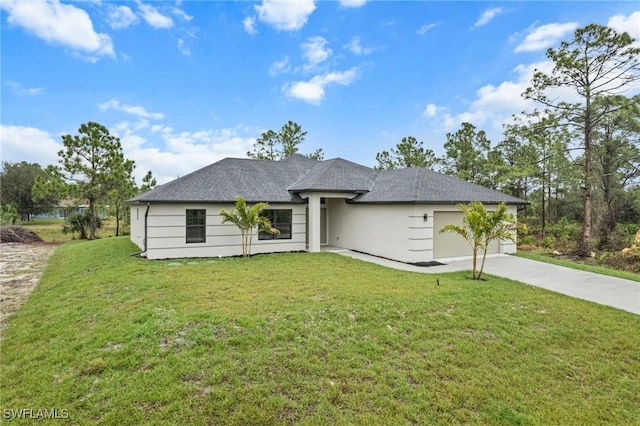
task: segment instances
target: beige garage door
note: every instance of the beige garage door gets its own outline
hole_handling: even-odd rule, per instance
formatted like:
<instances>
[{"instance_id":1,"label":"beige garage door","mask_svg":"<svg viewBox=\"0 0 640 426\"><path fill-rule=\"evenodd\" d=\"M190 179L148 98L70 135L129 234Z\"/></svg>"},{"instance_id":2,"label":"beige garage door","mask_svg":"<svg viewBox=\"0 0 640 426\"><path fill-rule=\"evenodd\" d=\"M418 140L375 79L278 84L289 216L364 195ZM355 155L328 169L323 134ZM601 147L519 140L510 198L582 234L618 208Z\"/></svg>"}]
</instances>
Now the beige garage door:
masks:
<instances>
[{"instance_id":1,"label":"beige garage door","mask_svg":"<svg viewBox=\"0 0 640 426\"><path fill-rule=\"evenodd\" d=\"M462 237L455 233L442 233L438 232L447 224L455 224L461 226L463 221L463 212L434 212L434 258L444 258L464 256L472 256L472 249L468 242ZM499 241L494 241L489 244L488 253L499 253Z\"/></svg>"}]
</instances>

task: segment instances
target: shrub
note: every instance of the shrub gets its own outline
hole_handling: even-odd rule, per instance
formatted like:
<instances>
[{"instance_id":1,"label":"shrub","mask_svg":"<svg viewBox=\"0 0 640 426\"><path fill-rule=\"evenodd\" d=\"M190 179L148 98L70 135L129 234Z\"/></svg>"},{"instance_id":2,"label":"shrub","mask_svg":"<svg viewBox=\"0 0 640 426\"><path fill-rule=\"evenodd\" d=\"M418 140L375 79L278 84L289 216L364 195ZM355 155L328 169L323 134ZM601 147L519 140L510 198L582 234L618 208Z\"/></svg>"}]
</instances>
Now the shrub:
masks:
<instances>
[{"instance_id":1,"label":"shrub","mask_svg":"<svg viewBox=\"0 0 640 426\"><path fill-rule=\"evenodd\" d=\"M605 257L602 261L602 265L603 264L618 270L623 270L638 273L640 273L640 256L635 256L618 252L619 253L613 253L609 256Z\"/></svg>"},{"instance_id":2,"label":"shrub","mask_svg":"<svg viewBox=\"0 0 640 426\"><path fill-rule=\"evenodd\" d=\"M553 236L549 235L542 239L542 243L541 243L544 248L550 249L554 247L555 243L555 239Z\"/></svg>"},{"instance_id":3,"label":"shrub","mask_svg":"<svg viewBox=\"0 0 640 426\"><path fill-rule=\"evenodd\" d=\"M62 229L62 232L65 234L71 233L75 237L76 233L79 237L79 239L87 239L88 237L87 232L91 218L89 212L84 213L76 213L71 215L66 219ZM100 218L96 218L97 220L96 228L98 229L102 227L102 222Z\"/></svg>"},{"instance_id":4,"label":"shrub","mask_svg":"<svg viewBox=\"0 0 640 426\"><path fill-rule=\"evenodd\" d=\"M623 249L621 253L626 256L638 258L639 261L640 259L640 230L636 233L634 241L631 245L630 247Z\"/></svg>"},{"instance_id":5,"label":"shrub","mask_svg":"<svg viewBox=\"0 0 640 426\"><path fill-rule=\"evenodd\" d=\"M0 225L15 225L17 220L18 220L19 216L16 206L11 203L9 204L5 204L1 206L0 211Z\"/></svg>"},{"instance_id":6,"label":"shrub","mask_svg":"<svg viewBox=\"0 0 640 426\"><path fill-rule=\"evenodd\" d=\"M557 238L562 241L569 241L577 238L580 230L580 225L576 222L571 221L565 217L561 217L557 223L552 226L552 232L555 236Z\"/></svg>"},{"instance_id":7,"label":"shrub","mask_svg":"<svg viewBox=\"0 0 640 426\"><path fill-rule=\"evenodd\" d=\"M615 251L619 251L626 247L628 247L633 244L635 235L638 230L638 225L632 224L618 224L612 234L610 235L609 240L608 249Z\"/></svg>"},{"instance_id":8,"label":"shrub","mask_svg":"<svg viewBox=\"0 0 640 426\"><path fill-rule=\"evenodd\" d=\"M517 227L517 231L518 239L521 239L531 234L531 231L528 225L524 223L520 223Z\"/></svg>"},{"instance_id":9,"label":"shrub","mask_svg":"<svg viewBox=\"0 0 640 426\"><path fill-rule=\"evenodd\" d=\"M527 235L519 239L519 242L523 245L534 245L536 242L535 237L532 235Z\"/></svg>"}]
</instances>

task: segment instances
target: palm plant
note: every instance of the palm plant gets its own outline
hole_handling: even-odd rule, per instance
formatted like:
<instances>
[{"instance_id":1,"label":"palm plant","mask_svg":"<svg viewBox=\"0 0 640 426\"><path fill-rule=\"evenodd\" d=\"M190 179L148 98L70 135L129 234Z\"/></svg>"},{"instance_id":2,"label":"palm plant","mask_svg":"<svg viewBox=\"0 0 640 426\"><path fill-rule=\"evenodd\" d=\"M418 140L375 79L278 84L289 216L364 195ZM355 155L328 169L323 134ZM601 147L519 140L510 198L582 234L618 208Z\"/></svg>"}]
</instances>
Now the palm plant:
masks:
<instances>
[{"instance_id":1,"label":"palm plant","mask_svg":"<svg viewBox=\"0 0 640 426\"><path fill-rule=\"evenodd\" d=\"M505 203L500 203L494 212L488 212L482 203L476 201L467 205L461 204L457 206L464 213L462 226L450 224L446 225L439 231L440 233L449 232L457 233L464 238L470 245L472 249L472 258L473 280L480 280L482 275L486 259L487 249L490 242L497 240L504 240L515 241L514 228L515 220L512 215L508 213ZM481 249L483 254L480 270L477 272L477 255Z\"/></svg>"},{"instance_id":2,"label":"palm plant","mask_svg":"<svg viewBox=\"0 0 640 426\"><path fill-rule=\"evenodd\" d=\"M91 219L91 214L87 211L87 212L77 213L71 214L64 222L62 232L65 234L71 233L75 238L75 234L78 234L79 239L88 239L88 234L87 232L89 228ZM100 218L96 218L96 223L95 225L96 229L100 229L102 226L102 222Z\"/></svg>"},{"instance_id":3,"label":"palm plant","mask_svg":"<svg viewBox=\"0 0 640 426\"><path fill-rule=\"evenodd\" d=\"M261 215L262 210L269 208L268 204L263 202L257 203L252 206L248 206L246 202L242 196L237 194L235 207L229 211L223 209L219 212L223 219L222 223L230 222L237 226L241 231L242 249L244 259L250 255L253 235L253 230L257 227L259 232L266 232L270 234L279 234L279 230L273 227L270 221L267 217Z\"/></svg>"}]
</instances>

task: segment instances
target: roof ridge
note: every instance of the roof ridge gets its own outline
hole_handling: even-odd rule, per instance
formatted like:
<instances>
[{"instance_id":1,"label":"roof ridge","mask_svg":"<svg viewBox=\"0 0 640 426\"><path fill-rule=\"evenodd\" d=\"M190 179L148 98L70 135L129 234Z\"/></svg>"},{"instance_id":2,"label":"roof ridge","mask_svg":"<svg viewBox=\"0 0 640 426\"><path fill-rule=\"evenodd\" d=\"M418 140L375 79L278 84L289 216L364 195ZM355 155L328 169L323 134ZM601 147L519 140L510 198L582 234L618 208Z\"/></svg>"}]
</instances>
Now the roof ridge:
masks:
<instances>
[{"instance_id":1,"label":"roof ridge","mask_svg":"<svg viewBox=\"0 0 640 426\"><path fill-rule=\"evenodd\" d=\"M413 199L417 199L419 194L420 194L421 185L422 181L420 172L417 167L411 167L408 169L414 169L413 172L413 178L414 182L413 189L414 193L413 194Z\"/></svg>"},{"instance_id":2,"label":"roof ridge","mask_svg":"<svg viewBox=\"0 0 640 426\"><path fill-rule=\"evenodd\" d=\"M315 181L316 182L320 181L327 173L335 163L338 158L333 158L335 159L324 160L321 162L319 163L321 164L326 162L327 163L331 162L331 164L327 165L327 166L317 178ZM311 171L310 169L309 173Z\"/></svg>"},{"instance_id":3,"label":"roof ridge","mask_svg":"<svg viewBox=\"0 0 640 426\"><path fill-rule=\"evenodd\" d=\"M313 165L310 169L306 170L299 178L286 188L289 190L305 178L308 174L312 172L314 168L330 160L325 160L317 161L316 159L317 163Z\"/></svg>"}]
</instances>

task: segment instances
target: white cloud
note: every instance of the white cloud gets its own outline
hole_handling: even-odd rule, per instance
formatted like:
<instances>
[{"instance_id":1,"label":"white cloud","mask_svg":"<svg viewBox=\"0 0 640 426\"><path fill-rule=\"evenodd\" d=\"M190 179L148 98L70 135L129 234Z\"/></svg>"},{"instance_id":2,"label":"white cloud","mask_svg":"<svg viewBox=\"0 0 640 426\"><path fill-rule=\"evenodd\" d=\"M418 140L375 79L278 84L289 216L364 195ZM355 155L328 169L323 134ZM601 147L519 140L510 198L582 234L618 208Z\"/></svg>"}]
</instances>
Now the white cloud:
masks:
<instances>
[{"instance_id":1,"label":"white cloud","mask_svg":"<svg viewBox=\"0 0 640 426\"><path fill-rule=\"evenodd\" d=\"M191 51L189 47L186 44L184 40L185 39L180 38L179 40L178 38L178 48L182 54L186 56L190 56L191 55Z\"/></svg>"},{"instance_id":2,"label":"white cloud","mask_svg":"<svg viewBox=\"0 0 640 426\"><path fill-rule=\"evenodd\" d=\"M134 160L136 164L135 175L139 183L148 170L152 171L159 184L163 184L179 176L183 176L197 169L227 157L244 157L255 141L254 137L243 136L239 134L239 129L230 128L201 130L193 132L176 132L169 126L154 126L150 129L154 132L145 136L130 127L129 122L123 122L116 126L114 135L120 138L126 158ZM147 139L153 139L156 146L151 146Z\"/></svg>"},{"instance_id":3,"label":"white cloud","mask_svg":"<svg viewBox=\"0 0 640 426\"><path fill-rule=\"evenodd\" d=\"M302 56L306 59L307 63L303 66L306 71L314 68L319 64L327 60L332 55L332 50L328 46L328 41L322 37L318 36L313 36L304 41L300 46L302 50Z\"/></svg>"},{"instance_id":4,"label":"white cloud","mask_svg":"<svg viewBox=\"0 0 640 426\"><path fill-rule=\"evenodd\" d=\"M248 34L253 35L257 34L257 31L255 27L255 18L253 17L246 17L243 21L244 30L248 33Z\"/></svg>"},{"instance_id":5,"label":"white cloud","mask_svg":"<svg viewBox=\"0 0 640 426\"><path fill-rule=\"evenodd\" d=\"M160 113L154 113L146 111L145 107L139 106L134 106L123 104L116 100L113 99L98 105L99 109L102 111L106 111L110 109L118 110L119 111L142 118L158 120L164 118L164 114Z\"/></svg>"},{"instance_id":6,"label":"white cloud","mask_svg":"<svg viewBox=\"0 0 640 426\"><path fill-rule=\"evenodd\" d=\"M497 85L486 85L479 88L476 92L473 100L468 101L468 106L464 112L454 113L444 107L434 105L430 110L429 105L422 115L432 118L438 118L446 132L457 130L462 122L469 122L486 131L492 141L497 143L502 136L503 124L510 122L513 114L518 114L523 111L533 111L536 105L533 101L524 99L521 95L529 86L535 72L539 71L550 74L553 68L553 62L546 61L525 65L519 65L514 68L515 79L504 81ZM553 98L561 98L571 102L578 101L577 95L569 88L555 90L548 93ZM434 113L433 117L428 114L429 110Z\"/></svg>"},{"instance_id":7,"label":"white cloud","mask_svg":"<svg viewBox=\"0 0 640 426\"><path fill-rule=\"evenodd\" d=\"M347 8L358 8L362 6L367 3L368 0L338 0L340 6Z\"/></svg>"},{"instance_id":8,"label":"white cloud","mask_svg":"<svg viewBox=\"0 0 640 426\"><path fill-rule=\"evenodd\" d=\"M71 49L77 53L81 52L101 56L115 56L112 40L107 34L96 33L93 27L93 23L88 13L82 9L70 4L63 4L56 0L43 1L35 0L2 0L0 4L0 8L5 10L8 14L7 21L10 25L17 25L47 42L63 45Z\"/></svg>"},{"instance_id":9,"label":"white cloud","mask_svg":"<svg viewBox=\"0 0 640 426\"><path fill-rule=\"evenodd\" d=\"M634 11L630 16L618 15L612 16L609 20L607 25L612 28L619 32L626 32L632 37L636 39L640 39L640 11Z\"/></svg>"},{"instance_id":10,"label":"white cloud","mask_svg":"<svg viewBox=\"0 0 640 426\"><path fill-rule=\"evenodd\" d=\"M492 8L485 10L479 18L474 25L474 27L479 27L487 24L492 20L498 15L503 12L503 8L501 7L495 7L497 8Z\"/></svg>"},{"instance_id":11,"label":"white cloud","mask_svg":"<svg viewBox=\"0 0 640 426\"><path fill-rule=\"evenodd\" d=\"M433 104L428 104L425 109L423 113L424 116L430 118L435 117L438 111L438 108Z\"/></svg>"},{"instance_id":12,"label":"white cloud","mask_svg":"<svg viewBox=\"0 0 640 426\"><path fill-rule=\"evenodd\" d=\"M190 22L193 18L193 16L189 15L183 10L177 7L171 7L171 12L176 16L187 22Z\"/></svg>"},{"instance_id":13,"label":"white cloud","mask_svg":"<svg viewBox=\"0 0 640 426\"><path fill-rule=\"evenodd\" d=\"M269 69L269 73L273 76L283 73L290 71L289 56L285 56L284 60L273 62L271 65Z\"/></svg>"},{"instance_id":14,"label":"white cloud","mask_svg":"<svg viewBox=\"0 0 640 426\"><path fill-rule=\"evenodd\" d=\"M344 86L350 85L358 76L358 71L356 67L343 72L331 72L315 76L308 81L299 81L286 85L283 88L287 96L299 99L311 104L319 105L324 100L325 94L325 86L332 84L336 84Z\"/></svg>"},{"instance_id":15,"label":"white cloud","mask_svg":"<svg viewBox=\"0 0 640 426\"><path fill-rule=\"evenodd\" d=\"M258 13L258 19L262 22L266 23L281 31L295 31L301 29L306 23L308 18L316 7L313 0L284 1L272 0L263 0L261 5L253 6Z\"/></svg>"},{"instance_id":16,"label":"white cloud","mask_svg":"<svg viewBox=\"0 0 640 426\"><path fill-rule=\"evenodd\" d=\"M12 162L26 161L32 163L39 163L43 168L49 165L56 164L58 160L57 152L62 149L62 144L55 141L53 137L47 132L33 127L6 125L2 124L0 127L0 146L2 146L2 160Z\"/></svg>"},{"instance_id":17,"label":"white cloud","mask_svg":"<svg viewBox=\"0 0 640 426\"><path fill-rule=\"evenodd\" d=\"M8 87L16 94L20 96L34 96L43 93L44 89L45 88L39 87L28 88L17 82L12 81L8 81L4 84Z\"/></svg>"},{"instance_id":18,"label":"white cloud","mask_svg":"<svg viewBox=\"0 0 640 426\"><path fill-rule=\"evenodd\" d=\"M160 13L156 7L147 4L143 4L140 0L137 3L143 18L149 25L155 28L162 29L167 29L172 28L174 24L173 20L169 17Z\"/></svg>"},{"instance_id":19,"label":"white cloud","mask_svg":"<svg viewBox=\"0 0 640 426\"><path fill-rule=\"evenodd\" d=\"M515 48L515 52L521 52L534 51L546 49L554 45L565 37L568 33L572 33L578 26L578 24L574 22L570 22L566 23L554 23L542 25L538 27L527 35L523 41Z\"/></svg>"},{"instance_id":20,"label":"white cloud","mask_svg":"<svg viewBox=\"0 0 640 426\"><path fill-rule=\"evenodd\" d=\"M134 174L138 183L150 169L160 185L226 157L244 157L255 141L254 137L241 134L248 132L240 128L209 129L192 132L176 132L171 127L155 125L150 128L143 127L144 119L132 125L127 121L121 122L111 127L110 132L121 140L124 156L128 159L135 161L136 166ZM49 132L33 127L7 125L1 124L0 129L0 140L3 161L15 162L26 161L39 164L43 167L58 164L58 151L63 149L60 137L54 138Z\"/></svg>"},{"instance_id":21,"label":"white cloud","mask_svg":"<svg viewBox=\"0 0 640 426\"><path fill-rule=\"evenodd\" d=\"M424 35L425 34L432 29L433 29L440 25L439 21L438 23L434 23L426 24L422 25L417 31L416 29L416 33L420 35Z\"/></svg>"},{"instance_id":22,"label":"white cloud","mask_svg":"<svg viewBox=\"0 0 640 426\"><path fill-rule=\"evenodd\" d=\"M373 50L372 48L366 48L361 45L360 40L358 37L353 37L349 43L343 46L345 48L349 50L353 53L357 55L366 55L370 54Z\"/></svg>"},{"instance_id":23,"label":"white cloud","mask_svg":"<svg viewBox=\"0 0 640 426\"><path fill-rule=\"evenodd\" d=\"M138 18L132 10L127 6L110 6L108 10L108 18L110 26L114 29L120 29L125 28L138 23Z\"/></svg>"}]
</instances>

